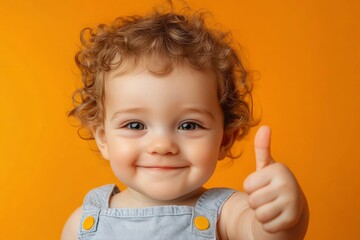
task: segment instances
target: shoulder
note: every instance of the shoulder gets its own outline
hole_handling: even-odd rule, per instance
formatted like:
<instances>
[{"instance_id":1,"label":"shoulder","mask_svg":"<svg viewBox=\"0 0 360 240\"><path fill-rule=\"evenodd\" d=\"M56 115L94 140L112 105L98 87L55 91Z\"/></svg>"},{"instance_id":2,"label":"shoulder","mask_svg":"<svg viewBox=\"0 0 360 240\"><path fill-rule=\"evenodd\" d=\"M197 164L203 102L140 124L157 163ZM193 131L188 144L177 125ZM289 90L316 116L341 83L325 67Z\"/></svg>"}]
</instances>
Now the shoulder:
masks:
<instances>
[{"instance_id":1,"label":"shoulder","mask_svg":"<svg viewBox=\"0 0 360 240\"><path fill-rule=\"evenodd\" d=\"M78 238L78 231L81 219L82 211L82 207L79 207L74 211L68 219L64 226L62 233L61 240L77 240Z\"/></svg>"},{"instance_id":2,"label":"shoulder","mask_svg":"<svg viewBox=\"0 0 360 240\"><path fill-rule=\"evenodd\" d=\"M229 210L231 211L234 207L239 208L243 208L248 206L248 195L245 193L237 191L235 191L224 204L222 213L224 210L225 212Z\"/></svg>"},{"instance_id":3,"label":"shoulder","mask_svg":"<svg viewBox=\"0 0 360 240\"><path fill-rule=\"evenodd\" d=\"M249 206L247 194L241 192L235 191L224 204L219 217L218 226L218 233L222 239L234 239L233 236L243 236L235 239L248 239L246 236L251 233L251 223L252 225L251 218L252 212Z\"/></svg>"},{"instance_id":4,"label":"shoulder","mask_svg":"<svg viewBox=\"0 0 360 240\"><path fill-rule=\"evenodd\" d=\"M85 208L90 206L99 208L107 206L110 198L112 195L117 193L121 190L114 184L109 184L100 186L93 189L88 192L85 197L83 206L80 207L75 210L68 219L63 228L61 240L69 240L78 239L78 233L80 225L82 215L84 206L84 210Z\"/></svg>"}]
</instances>

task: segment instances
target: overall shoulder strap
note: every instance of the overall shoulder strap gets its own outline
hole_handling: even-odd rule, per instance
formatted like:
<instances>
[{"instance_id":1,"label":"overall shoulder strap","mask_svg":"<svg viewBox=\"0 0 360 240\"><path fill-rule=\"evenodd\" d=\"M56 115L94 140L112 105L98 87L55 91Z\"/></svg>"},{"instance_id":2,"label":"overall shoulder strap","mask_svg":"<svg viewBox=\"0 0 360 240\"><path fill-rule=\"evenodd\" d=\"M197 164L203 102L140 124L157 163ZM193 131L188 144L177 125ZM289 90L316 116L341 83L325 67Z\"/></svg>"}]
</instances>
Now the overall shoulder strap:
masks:
<instances>
[{"instance_id":1,"label":"overall shoulder strap","mask_svg":"<svg viewBox=\"0 0 360 240\"><path fill-rule=\"evenodd\" d=\"M216 227L220 212L223 205L226 201L235 191L231 189L225 188L214 188L205 192L198 200L195 206L192 222L193 222L192 227L192 233L197 236L199 236L203 239L217 239L217 232Z\"/></svg>"},{"instance_id":2,"label":"overall shoulder strap","mask_svg":"<svg viewBox=\"0 0 360 240\"><path fill-rule=\"evenodd\" d=\"M90 210L96 208L96 209L100 208L100 209L109 207L109 201L112 195L113 195L119 192L119 191L118 187L114 184L108 184L110 185L106 185L90 190L85 197L83 204L83 211L86 210Z\"/></svg>"},{"instance_id":3,"label":"overall shoulder strap","mask_svg":"<svg viewBox=\"0 0 360 240\"><path fill-rule=\"evenodd\" d=\"M87 193L84 200L82 208L82 214L79 229L78 235L80 240L86 240L90 239L94 236L97 229L98 222L99 218L99 214L101 209L109 208L109 201L111 196L119 192L118 187L114 184L108 184L110 185L105 185L94 189Z\"/></svg>"},{"instance_id":4,"label":"overall shoulder strap","mask_svg":"<svg viewBox=\"0 0 360 240\"><path fill-rule=\"evenodd\" d=\"M235 191L235 190L227 188L212 188L205 192L198 200L195 207L200 209L211 210L209 211L214 211L219 214L223 205L226 201Z\"/></svg>"}]
</instances>

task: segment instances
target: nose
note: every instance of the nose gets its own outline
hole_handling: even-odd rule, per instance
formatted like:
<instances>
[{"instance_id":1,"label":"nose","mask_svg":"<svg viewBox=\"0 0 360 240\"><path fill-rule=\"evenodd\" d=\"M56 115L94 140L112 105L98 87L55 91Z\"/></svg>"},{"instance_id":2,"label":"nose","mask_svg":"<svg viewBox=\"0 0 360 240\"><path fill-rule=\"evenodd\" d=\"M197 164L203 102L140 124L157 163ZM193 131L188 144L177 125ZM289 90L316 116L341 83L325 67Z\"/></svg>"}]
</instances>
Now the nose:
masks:
<instances>
[{"instance_id":1,"label":"nose","mask_svg":"<svg viewBox=\"0 0 360 240\"><path fill-rule=\"evenodd\" d=\"M148 147L148 153L152 154L167 155L174 155L178 153L179 149L177 144L174 138L171 134L161 133L162 134L157 134L152 136L149 142Z\"/></svg>"}]
</instances>

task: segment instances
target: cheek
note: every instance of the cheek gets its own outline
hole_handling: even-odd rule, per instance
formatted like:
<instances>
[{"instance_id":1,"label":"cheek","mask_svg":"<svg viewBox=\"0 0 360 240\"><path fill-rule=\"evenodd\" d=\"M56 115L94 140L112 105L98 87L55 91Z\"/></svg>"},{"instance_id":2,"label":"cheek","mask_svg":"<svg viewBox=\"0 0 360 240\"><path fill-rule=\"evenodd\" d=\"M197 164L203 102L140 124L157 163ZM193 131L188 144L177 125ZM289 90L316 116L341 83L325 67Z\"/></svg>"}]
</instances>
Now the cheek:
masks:
<instances>
[{"instance_id":1,"label":"cheek","mask_svg":"<svg viewBox=\"0 0 360 240\"><path fill-rule=\"evenodd\" d=\"M207 182L214 172L217 164L218 158L218 150L216 150L217 146L208 142L209 141L203 141L205 142L193 143L186 153L186 157L192 165L192 173L189 177L191 181L198 183L202 185Z\"/></svg>"},{"instance_id":2,"label":"cheek","mask_svg":"<svg viewBox=\"0 0 360 240\"><path fill-rule=\"evenodd\" d=\"M114 171L118 172L121 171L129 171L126 168L133 166L139 155L139 151L136 143L132 144L128 141L116 141L111 143L113 144L109 144L109 156L111 165Z\"/></svg>"},{"instance_id":3,"label":"cheek","mask_svg":"<svg viewBox=\"0 0 360 240\"><path fill-rule=\"evenodd\" d=\"M194 164L205 165L216 165L217 159L218 161L219 150L221 142L216 139L210 137L204 139L200 141L187 142L186 146L187 147L183 149L188 159L193 159L194 163Z\"/></svg>"},{"instance_id":4,"label":"cheek","mask_svg":"<svg viewBox=\"0 0 360 240\"><path fill-rule=\"evenodd\" d=\"M132 146L128 144L123 144L119 145L115 145L111 147L109 152L110 164L112 171L117 178L118 179L126 185L130 185L129 180L130 179L135 175L134 163L136 160L138 155L136 149Z\"/></svg>"}]
</instances>

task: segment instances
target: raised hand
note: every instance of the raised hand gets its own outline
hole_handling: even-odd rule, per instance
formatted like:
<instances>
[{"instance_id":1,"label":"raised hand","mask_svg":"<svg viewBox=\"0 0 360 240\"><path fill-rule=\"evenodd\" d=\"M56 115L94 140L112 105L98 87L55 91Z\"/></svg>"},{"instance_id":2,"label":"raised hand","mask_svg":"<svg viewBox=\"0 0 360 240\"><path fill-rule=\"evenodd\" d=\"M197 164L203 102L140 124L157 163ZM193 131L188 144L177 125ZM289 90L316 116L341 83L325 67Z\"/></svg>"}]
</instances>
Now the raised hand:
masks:
<instances>
[{"instance_id":1,"label":"raised hand","mask_svg":"<svg viewBox=\"0 0 360 240\"><path fill-rule=\"evenodd\" d=\"M261 126L256 134L254 144L255 148L256 164L256 172L255 172L248 176L244 182L244 190L249 196L249 204L255 213L255 217L261 224L264 230L270 233L273 233L289 229L296 225L300 218L306 201L304 196L294 176L291 172L285 165L274 161L270 153L270 148L271 132L270 128L266 126Z\"/></svg>"}]
</instances>

